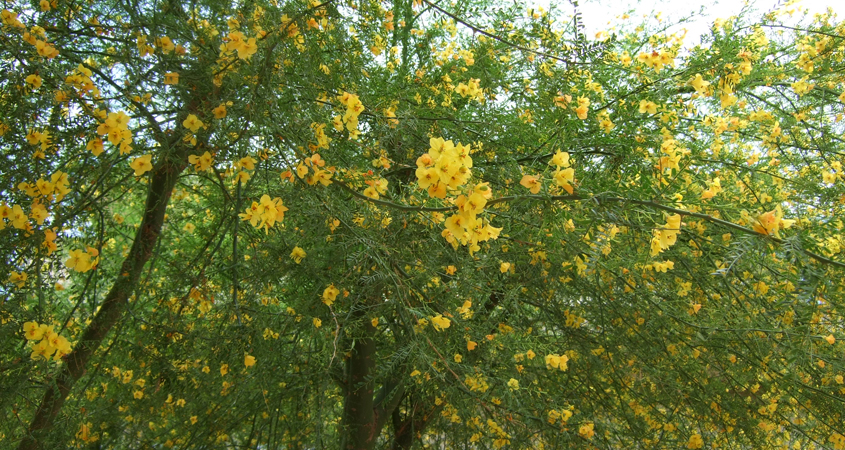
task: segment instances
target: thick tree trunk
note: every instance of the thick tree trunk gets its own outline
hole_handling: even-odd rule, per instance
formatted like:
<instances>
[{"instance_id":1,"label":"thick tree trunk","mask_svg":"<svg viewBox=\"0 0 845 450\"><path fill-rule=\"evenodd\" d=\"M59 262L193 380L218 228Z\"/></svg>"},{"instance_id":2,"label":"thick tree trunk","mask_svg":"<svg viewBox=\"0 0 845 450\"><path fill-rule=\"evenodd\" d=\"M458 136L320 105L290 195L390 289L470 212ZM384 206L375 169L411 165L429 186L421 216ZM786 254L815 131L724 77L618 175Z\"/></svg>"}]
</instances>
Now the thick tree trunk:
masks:
<instances>
[{"instance_id":1,"label":"thick tree trunk","mask_svg":"<svg viewBox=\"0 0 845 450\"><path fill-rule=\"evenodd\" d=\"M34 450L44 448L42 440L52 426L58 413L76 381L82 376L89 361L111 329L120 319L126 308L127 300L136 287L144 266L151 256L154 247L159 237L168 203L178 177L187 165L179 156L177 162L163 159L154 170L151 179L142 222L136 234L132 248L123 263L119 274L103 303L71 353L64 358L64 362L50 387L46 391L30 425L27 434L19 444L18 450Z\"/></svg>"},{"instance_id":2,"label":"thick tree trunk","mask_svg":"<svg viewBox=\"0 0 845 450\"><path fill-rule=\"evenodd\" d=\"M345 401L343 422L346 433L346 450L371 450L374 446L378 434L375 425L373 403L374 405L374 381L372 376L375 366L376 347L370 330L365 330L365 337L356 339L350 357L347 362L348 372L347 384L348 388ZM367 323L364 328L371 328Z\"/></svg>"},{"instance_id":3,"label":"thick tree trunk","mask_svg":"<svg viewBox=\"0 0 845 450\"><path fill-rule=\"evenodd\" d=\"M347 373L346 392L342 422L342 448L349 450L372 450L382 429L402 398L404 391L402 383L386 382L375 396L375 372L376 344L374 339L377 329L368 322L364 321L362 336L355 339L351 355L347 361Z\"/></svg>"}]
</instances>

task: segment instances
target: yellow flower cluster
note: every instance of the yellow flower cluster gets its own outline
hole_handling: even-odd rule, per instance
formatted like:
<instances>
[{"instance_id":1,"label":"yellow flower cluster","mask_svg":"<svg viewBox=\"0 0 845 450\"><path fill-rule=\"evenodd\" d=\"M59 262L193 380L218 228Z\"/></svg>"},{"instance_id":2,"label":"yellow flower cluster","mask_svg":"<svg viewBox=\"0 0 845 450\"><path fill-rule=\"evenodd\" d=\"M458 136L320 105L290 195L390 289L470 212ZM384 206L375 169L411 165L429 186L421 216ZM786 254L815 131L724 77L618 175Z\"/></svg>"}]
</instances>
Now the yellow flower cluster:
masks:
<instances>
[{"instance_id":1,"label":"yellow flower cluster","mask_svg":"<svg viewBox=\"0 0 845 450\"><path fill-rule=\"evenodd\" d=\"M573 415L572 411L568 409L557 411L559 410L550 410L548 413L548 423L553 424L559 420L561 424L566 423Z\"/></svg>"},{"instance_id":2,"label":"yellow flower cluster","mask_svg":"<svg viewBox=\"0 0 845 450\"><path fill-rule=\"evenodd\" d=\"M427 190L430 197L445 199L448 192L455 190L467 183L471 176L472 160L470 156L471 149L469 145L455 144L442 138L431 138L429 151L418 158L416 162L417 167L416 172L419 187ZM494 228L487 222L477 217L483 210L488 199L492 197L492 191L486 183L480 183L472 188L468 193L460 195L453 201L458 208L458 213L446 218L445 229L442 234L456 250L459 245L469 245L472 252L479 250L478 243L491 239L497 239L501 228Z\"/></svg>"},{"instance_id":3,"label":"yellow flower cluster","mask_svg":"<svg viewBox=\"0 0 845 450\"><path fill-rule=\"evenodd\" d=\"M95 268L99 261L99 251L95 248L91 247L87 247L87 251L79 250L70 250L69 255L70 256L65 262L65 266L69 268L83 273Z\"/></svg>"},{"instance_id":4,"label":"yellow flower cluster","mask_svg":"<svg viewBox=\"0 0 845 450\"><path fill-rule=\"evenodd\" d=\"M4 229L6 225L6 221L10 222L12 226L18 229L29 230L31 229L31 225L26 214L20 205L12 205L11 207L4 203L5 204L0 205L0 221L0 230Z\"/></svg>"},{"instance_id":5,"label":"yellow flower cluster","mask_svg":"<svg viewBox=\"0 0 845 450\"><path fill-rule=\"evenodd\" d=\"M349 131L351 139L356 139L360 132L358 129L358 117L365 109L365 108L357 95L346 92L344 92L336 98L342 105L346 106L346 110L343 116L334 117L335 127L338 128L338 124L345 124L346 129Z\"/></svg>"},{"instance_id":6,"label":"yellow flower cluster","mask_svg":"<svg viewBox=\"0 0 845 450\"><path fill-rule=\"evenodd\" d=\"M490 388L485 378L481 373L473 375L467 375L464 381L465 385L472 391L486 392Z\"/></svg>"},{"instance_id":7,"label":"yellow flower cluster","mask_svg":"<svg viewBox=\"0 0 845 450\"><path fill-rule=\"evenodd\" d=\"M136 46L138 50L140 57L144 57L153 53L155 48L151 46L147 43L147 35L139 34L136 38Z\"/></svg>"},{"instance_id":8,"label":"yellow flower cluster","mask_svg":"<svg viewBox=\"0 0 845 450\"><path fill-rule=\"evenodd\" d=\"M678 143L670 134L666 133L663 136L663 141L661 144L661 152L663 155L658 160L657 169L661 178L664 173L671 173L671 169L680 170L679 161L680 163L682 155L689 153L689 150L678 146Z\"/></svg>"},{"instance_id":9,"label":"yellow flower cluster","mask_svg":"<svg viewBox=\"0 0 845 450\"><path fill-rule=\"evenodd\" d=\"M363 191L364 195L370 198L379 199L381 195L385 194L388 184L388 180L382 178L375 180L368 180L364 182L369 186Z\"/></svg>"},{"instance_id":10,"label":"yellow flower cluster","mask_svg":"<svg viewBox=\"0 0 845 450\"><path fill-rule=\"evenodd\" d=\"M566 355L550 354L545 356L545 362L548 369L558 369L565 372L568 368L568 363L569 357Z\"/></svg>"},{"instance_id":11,"label":"yellow flower cluster","mask_svg":"<svg viewBox=\"0 0 845 450\"><path fill-rule=\"evenodd\" d=\"M674 262L670 260L667 260L663 262L656 262L649 264L645 266L646 269L651 268L656 272L661 273L665 273L669 270L674 270Z\"/></svg>"},{"instance_id":12,"label":"yellow flower cluster","mask_svg":"<svg viewBox=\"0 0 845 450\"><path fill-rule=\"evenodd\" d=\"M26 322L23 327L26 339L33 344L31 356L32 360L48 360L52 357L55 361L59 361L63 357L71 352L71 345L68 340L54 331L52 326L35 322Z\"/></svg>"},{"instance_id":13,"label":"yellow flower cluster","mask_svg":"<svg viewBox=\"0 0 845 450\"><path fill-rule=\"evenodd\" d=\"M707 182L709 188L702 192L701 198L702 200L709 199L715 197L718 193L722 191L722 188L720 182L720 178L716 177L711 181Z\"/></svg>"},{"instance_id":14,"label":"yellow flower cluster","mask_svg":"<svg viewBox=\"0 0 845 450\"><path fill-rule=\"evenodd\" d=\"M479 101L483 101L483 92L479 86L479 79L470 79L468 83L461 82L455 87L454 91L460 95L465 98L468 97L474 98Z\"/></svg>"},{"instance_id":15,"label":"yellow flower cluster","mask_svg":"<svg viewBox=\"0 0 845 450\"><path fill-rule=\"evenodd\" d=\"M795 220L783 219L783 213L781 207L777 206L774 210L766 212L757 217L757 221L753 225L753 230L761 234L774 235L775 237L779 237L779 230L791 227L795 222Z\"/></svg>"},{"instance_id":16,"label":"yellow flower cluster","mask_svg":"<svg viewBox=\"0 0 845 450\"><path fill-rule=\"evenodd\" d=\"M640 53L637 57L637 61L650 68L654 68L655 72L660 72L664 66L674 67L674 53L664 50L659 51L655 50L650 53Z\"/></svg>"},{"instance_id":17,"label":"yellow flower cluster","mask_svg":"<svg viewBox=\"0 0 845 450\"><path fill-rule=\"evenodd\" d=\"M698 449L703 448L704 444L703 440L701 435L697 434L693 434L689 439L686 445L687 449Z\"/></svg>"},{"instance_id":18,"label":"yellow flower cluster","mask_svg":"<svg viewBox=\"0 0 845 450\"><path fill-rule=\"evenodd\" d=\"M18 14L10 11L4 8L0 13L0 21L5 25L15 28L26 28L21 21L17 18Z\"/></svg>"},{"instance_id":19,"label":"yellow flower cluster","mask_svg":"<svg viewBox=\"0 0 845 450\"><path fill-rule=\"evenodd\" d=\"M46 39L46 30L38 25L32 27L30 31L24 31L22 37L25 42L35 47L36 51L39 55L48 59L52 59L59 55L58 50L50 43L41 39ZM0 14L2 18L3 23L17 28L25 30L26 27L17 19L17 14L8 11L4 9Z\"/></svg>"},{"instance_id":20,"label":"yellow flower cluster","mask_svg":"<svg viewBox=\"0 0 845 450\"><path fill-rule=\"evenodd\" d=\"M43 198L49 201L60 201L71 191L67 186L69 182L67 174L61 171L58 171L51 175L50 181L39 178L34 185L26 182L22 182L17 185L18 189L25 192L30 198Z\"/></svg>"},{"instance_id":21,"label":"yellow flower cluster","mask_svg":"<svg viewBox=\"0 0 845 450\"><path fill-rule=\"evenodd\" d=\"M442 138L430 138L430 150L416 160L417 169L416 174L420 188L428 189L429 196L444 199L448 189L456 189L467 182L471 176L472 159L469 155L471 151L471 146L459 144L457 146L450 140L446 141Z\"/></svg>"},{"instance_id":22,"label":"yellow flower cluster","mask_svg":"<svg viewBox=\"0 0 845 450\"><path fill-rule=\"evenodd\" d=\"M574 109L578 118L584 120L587 118L589 109L590 101L587 97L578 97L577 101L577 105Z\"/></svg>"},{"instance_id":23,"label":"yellow flower cluster","mask_svg":"<svg viewBox=\"0 0 845 450\"><path fill-rule=\"evenodd\" d=\"M502 448L510 443L509 439L510 437L508 433L504 431L504 429L494 421L488 418L487 423L490 433L494 434L498 438L494 440L493 446L497 449Z\"/></svg>"},{"instance_id":24,"label":"yellow flower cluster","mask_svg":"<svg viewBox=\"0 0 845 450\"><path fill-rule=\"evenodd\" d=\"M274 226L277 221L280 222L284 219L284 212L289 210L282 203L280 198L271 199L269 195L265 194L261 198L259 202L253 202L251 206L243 213L239 214L242 220L248 220L253 227L260 228L264 228L266 234L270 227Z\"/></svg>"},{"instance_id":25,"label":"yellow flower cluster","mask_svg":"<svg viewBox=\"0 0 845 450\"><path fill-rule=\"evenodd\" d=\"M241 31L231 31L226 38L226 42L221 47L221 53L225 53L237 51L238 58L248 60L256 53L258 47L255 38L247 38Z\"/></svg>"},{"instance_id":26,"label":"yellow flower cluster","mask_svg":"<svg viewBox=\"0 0 845 450\"><path fill-rule=\"evenodd\" d=\"M675 214L667 217L666 223L659 229L653 230L653 236L651 242L651 256L655 256L669 248L676 243L678 233L680 232L681 218L680 214Z\"/></svg>"},{"instance_id":27,"label":"yellow flower cluster","mask_svg":"<svg viewBox=\"0 0 845 450\"><path fill-rule=\"evenodd\" d=\"M39 150L36 150L33 156L35 158L42 159L46 158L45 152L51 147L51 136L48 130L40 131L34 130L30 130L26 137L27 143L31 145L39 145Z\"/></svg>"},{"instance_id":28,"label":"yellow flower cluster","mask_svg":"<svg viewBox=\"0 0 845 450\"><path fill-rule=\"evenodd\" d=\"M207 151L200 156L192 155L189 156L189 162L194 165L195 170L198 172L207 171L212 165L214 160L212 155Z\"/></svg>"},{"instance_id":29,"label":"yellow flower cluster","mask_svg":"<svg viewBox=\"0 0 845 450\"><path fill-rule=\"evenodd\" d=\"M324 186L331 184L331 180L333 175L334 167L324 168L326 163L321 157L319 153L316 153L300 162L296 168L296 172L297 176L305 181L309 185L316 185L318 182ZM282 178L286 178L286 174L282 174ZM313 173L309 172L313 169Z\"/></svg>"},{"instance_id":30,"label":"yellow flower cluster","mask_svg":"<svg viewBox=\"0 0 845 450\"><path fill-rule=\"evenodd\" d=\"M568 152L562 152L558 151L549 162L549 165L554 165L556 169L553 175L556 185L562 187L568 194L573 194L574 190L572 185L575 181L574 174L574 168L570 167L570 160Z\"/></svg>"},{"instance_id":31,"label":"yellow flower cluster","mask_svg":"<svg viewBox=\"0 0 845 450\"><path fill-rule=\"evenodd\" d=\"M591 439L595 435L594 426L593 422L589 422L584 424L579 427L579 435L586 439Z\"/></svg>"},{"instance_id":32,"label":"yellow flower cluster","mask_svg":"<svg viewBox=\"0 0 845 450\"><path fill-rule=\"evenodd\" d=\"M122 111L118 112L112 112L107 114L104 110L96 113L99 117L104 119L97 129L97 135L108 135L108 141L120 149L120 154L126 154L131 152L132 133L128 128L130 117Z\"/></svg>"}]
</instances>

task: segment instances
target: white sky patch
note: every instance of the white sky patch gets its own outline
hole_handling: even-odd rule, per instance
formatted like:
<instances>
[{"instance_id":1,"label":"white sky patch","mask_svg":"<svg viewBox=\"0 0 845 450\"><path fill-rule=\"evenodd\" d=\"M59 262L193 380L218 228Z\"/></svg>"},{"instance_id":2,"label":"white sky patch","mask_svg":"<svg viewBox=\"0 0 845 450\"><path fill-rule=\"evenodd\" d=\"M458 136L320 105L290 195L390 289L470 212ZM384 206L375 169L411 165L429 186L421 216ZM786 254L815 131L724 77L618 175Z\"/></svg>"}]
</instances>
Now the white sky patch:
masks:
<instances>
[{"instance_id":1,"label":"white sky patch","mask_svg":"<svg viewBox=\"0 0 845 450\"><path fill-rule=\"evenodd\" d=\"M650 21L659 20L668 24L677 23L681 18L694 16L684 24L669 29L667 34L680 31L683 27L688 30L685 46L695 45L698 41L698 37L709 32L714 21L719 18L724 19L739 14L744 7L750 7L756 10L750 17L759 17L764 13L778 9L793 10L792 20L797 22L802 16L802 11L806 10L810 18L814 14L823 12L830 7L841 20L845 15L845 2L828 0L799 0L787 6L785 1L778 2L770 0L745 3L739 0L688 0L684 1L660 0L643 0L636 2L629 0L580 0L579 5L586 36L590 40L594 39L596 34L601 31L613 32L612 25L622 23L621 16L626 13L630 15L629 24L637 24L646 20ZM564 0L534 0L528 2L535 7L541 7L548 10L551 3L561 10L573 10L571 4ZM789 15L779 18L789 23Z\"/></svg>"}]
</instances>

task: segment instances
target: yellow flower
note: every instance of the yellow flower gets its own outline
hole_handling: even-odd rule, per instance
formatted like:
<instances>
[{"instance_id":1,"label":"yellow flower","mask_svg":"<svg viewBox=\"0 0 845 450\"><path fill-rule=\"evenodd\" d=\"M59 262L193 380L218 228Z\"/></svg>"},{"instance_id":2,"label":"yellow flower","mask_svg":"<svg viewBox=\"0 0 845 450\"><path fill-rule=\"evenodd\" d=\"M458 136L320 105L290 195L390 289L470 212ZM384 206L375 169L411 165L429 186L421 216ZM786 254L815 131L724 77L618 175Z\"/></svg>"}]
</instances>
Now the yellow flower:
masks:
<instances>
[{"instance_id":1,"label":"yellow flower","mask_svg":"<svg viewBox=\"0 0 845 450\"><path fill-rule=\"evenodd\" d=\"M518 390L519 388L519 384L518 380L512 378L507 382L507 386L508 386L510 390Z\"/></svg>"},{"instance_id":2,"label":"yellow flower","mask_svg":"<svg viewBox=\"0 0 845 450\"><path fill-rule=\"evenodd\" d=\"M251 367L251 366L255 365L256 361L255 357L248 354L245 354L244 363L247 368Z\"/></svg>"},{"instance_id":3,"label":"yellow flower","mask_svg":"<svg viewBox=\"0 0 845 450\"><path fill-rule=\"evenodd\" d=\"M24 272L19 273L14 271L12 271L9 277L8 282L15 284L19 289L25 285L28 275Z\"/></svg>"},{"instance_id":4,"label":"yellow flower","mask_svg":"<svg viewBox=\"0 0 845 450\"><path fill-rule=\"evenodd\" d=\"M228 372L229 371L229 367L228 364L222 364L220 368L220 372L221 376L225 376Z\"/></svg>"},{"instance_id":5,"label":"yellow flower","mask_svg":"<svg viewBox=\"0 0 845 450\"><path fill-rule=\"evenodd\" d=\"M43 335L45 330L41 328L37 322L27 322L23 325L25 336L27 340L32 340L36 341L41 339Z\"/></svg>"},{"instance_id":6,"label":"yellow flower","mask_svg":"<svg viewBox=\"0 0 845 450\"><path fill-rule=\"evenodd\" d=\"M472 351L477 347L477 343L471 340L467 341L467 349L468 351Z\"/></svg>"},{"instance_id":7,"label":"yellow flower","mask_svg":"<svg viewBox=\"0 0 845 450\"><path fill-rule=\"evenodd\" d=\"M42 81L41 77L35 74L33 74L26 77L25 82L30 85L34 88L36 89L40 87L42 85Z\"/></svg>"},{"instance_id":8,"label":"yellow flower","mask_svg":"<svg viewBox=\"0 0 845 450\"><path fill-rule=\"evenodd\" d=\"M200 171L204 171L211 167L213 160L212 156L207 150L202 156L190 155L189 158L189 162L195 165L195 170Z\"/></svg>"},{"instance_id":9,"label":"yellow flower","mask_svg":"<svg viewBox=\"0 0 845 450\"><path fill-rule=\"evenodd\" d=\"M554 165L558 167L569 167L570 163L570 156L568 152L564 152L558 151L552 158L549 162L549 165Z\"/></svg>"},{"instance_id":10,"label":"yellow flower","mask_svg":"<svg viewBox=\"0 0 845 450\"><path fill-rule=\"evenodd\" d=\"M761 214L757 219L757 223L753 224L753 230L762 234L773 235L779 238L779 230L791 227L795 222L795 220L791 220L783 219L783 213L779 205L774 210Z\"/></svg>"},{"instance_id":11,"label":"yellow flower","mask_svg":"<svg viewBox=\"0 0 845 450\"><path fill-rule=\"evenodd\" d=\"M700 94L705 94L710 84L710 83L703 79L701 74L697 74L687 83L691 86Z\"/></svg>"},{"instance_id":12,"label":"yellow flower","mask_svg":"<svg viewBox=\"0 0 845 450\"><path fill-rule=\"evenodd\" d=\"M193 133L197 132L199 128L203 127L205 125L197 116L193 114L189 114L186 119L182 123L184 127L190 129Z\"/></svg>"},{"instance_id":13,"label":"yellow flower","mask_svg":"<svg viewBox=\"0 0 845 450\"><path fill-rule=\"evenodd\" d=\"M441 331L445 329L450 327L451 323L449 319L444 317L440 314L439 314L431 318L431 322L436 330Z\"/></svg>"},{"instance_id":14,"label":"yellow flower","mask_svg":"<svg viewBox=\"0 0 845 450\"><path fill-rule=\"evenodd\" d=\"M306 257L306 252L301 248L297 246L292 251L290 255L290 257L296 262L294 263L300 264L303 258Z\"/></svg>"},{"instance_id":15,"label":"yellow flower","mask_svg":"<svg viewBox=\"0 0 845 450\"><path fill-rule=\"evenodd\" d=\"M212 110L213 116L214 114L215 119L221 119L225 117L226 117L227 113L226 104L222 104Z\"/></svg>"},{"instance_id":16,"label":"yellow flower","mask_svg":"<svg viewBox=\"0 0 845 450\"><path fill-rule=\"evenodd\" d=\"M152 170L152 166L151 162L152 154L147 154L140 157L133 159L131 163L130 162L130 167L135 170L135 176L140 176L149 171Z\"/></svg>"},{"instance_id":17,"label":"yellow flower","mask_svg":"<svg viewBox=\"0 0 845 450\"><path fill-rule=\"evenodd\" d=\"M379 321L379 319L377 318L373 318L371 321L371 325L374 327L378 327Z\"/></svg>"},{"instance_id":18,"label":"yellow flower","mask_svg":"<svg viewBox=\"0 0 845 450\"><path fill-rule=\"evenodd\" d=\"M339 293L339 291L333 284L324 289L322 296L322 302L329 306L331 306L334 301Z\"/></svg>"},{"instance_id":19,"label":"yellow flower","mask_svg":"<svg viewBox=\"0 0 845 450\"><path fill-rule=\"evenodd\" d=\"M574 176L574 169L570 167L570 168L561 169L554 172L553 176L555 181L555 185L562 187L567 193L572 194L574 193L574 189L572 185L575 181Z\"/></svg>"},{"instance_id":20,"label":"yellow flower","mask_svg":"<svg viewBox=\"0 0 845 450\"><path fill-rule=\"evenodd\" d=\"M313 318L312 322L315 328L320 328L322 325L322 321L318 318Z\"/></svg>"},{"instance_id":21,"label":"yellow flower","mask_svg":"<svg viewBox=\"0 0 845 450\"><path fill-rule=\"evenodd\" d=\"M831 345L833 345L836 341L835 337L831 334L823 338Z\"/></svg>"},{"instance_id":22,"label":"yellow flower","mask_svg":"<svg viewBox=\"0 0 845 450\"><path fill-rule=\"evenodd\" d=\"M70 257L65 262L65 266L76 271L84 273L93 268L98 262L98 252L95 248L88 247L87 251L78 250L70 250L69 253Z\"/></svg>"},{"instance_id":23,"label":"yellow flower","mask_svg":"<svg viewBox=\"0 0 845 450\"><path fill-rule=\"evenodd\" d=\"M588 422L580 427L579 430L579 435L580 435L586 439L592 439L595 433L594 428L594 424L590 422Z\"/></svg>"},{"instance_id":24,"label":"yellow flower","mask_svg":"<svg viewBox=\"0 0 845 450\"><path fill-rule=\"evenodd\" d=\"M164 84L167 85L175 85L179 83L179 73L173 72L169 72L164 75Z\"/></svg>"},{"instance_id":25,"label":"yellow flower","mask_svg":"<svg viewBox=\"0 0 845 450\"><path fill-rule=\"evenodd\" d=\"M506 262L502 262L499 269L501 273L506 273L510 270L511 266L511 263Z\"/></svg>"},{"instance_id":26,"label":"yellow flower","mask_svg":"<svg viewBox=\"0 0 845 450\"><path fill-rule=\"evenodd\" d=\"M693 434L689 439L687 444L685 445L689 449L698 449L702 448L704 444L703 441L702 436L698 434Z\"/></svg>"},{"instance_id":27,"label":"yellow flower","mask_svg":"<svg viewBox=\"0 0 845 450\"><path fill-rule=\"evenodd\" d=\"M545 361L548 369L557 368L560 370L564 371L568 369L567 363L569 358L565 355L550 354L545 356Z\"/></svg>"},{"instance_id":28,"label":"yellow flower","mask_svg":"<svg viewBox=\"0 0 845 450\"><path fill-rule=\"evenodd\" d=\"M540 191L541 187L541 183L537 177L532 175L524 175L519 184L529 189L532 194L536 194Z\"/></svg>"},{"instance_id":29,"label":"yellow flower","mask_svg":"<svg viewBox=\"0 0 845 450\"><path fill-rule=\"evenodd\" d=\"M639 104L639 108L638 109L639 113L646 114L656 114L657 110L657 105L653 102L645 100L641 100Z\"/></svg>"},{"instance_id":30,"label":"yellow flower","mask_svg":"<svg viewBox=\"0 0 845 450\"><path fill-rule=\"evenodd\" d=\"M588 98L582 97L578 97L578 105L575 109L576 114L579 119L584 120L587 118L590 102Z\"/></svg>"},{"instance_id":31,"label":"yellow flower","mask_svg":"<svg viewBox=\"0 0 845 450\"><path fill-rule=\"evenodd\" d=\"M379 195L375 188L372 186L370 186L364 190L363 193L364 196L374 199L379 199Z\"/></svg>"}]
</instances>

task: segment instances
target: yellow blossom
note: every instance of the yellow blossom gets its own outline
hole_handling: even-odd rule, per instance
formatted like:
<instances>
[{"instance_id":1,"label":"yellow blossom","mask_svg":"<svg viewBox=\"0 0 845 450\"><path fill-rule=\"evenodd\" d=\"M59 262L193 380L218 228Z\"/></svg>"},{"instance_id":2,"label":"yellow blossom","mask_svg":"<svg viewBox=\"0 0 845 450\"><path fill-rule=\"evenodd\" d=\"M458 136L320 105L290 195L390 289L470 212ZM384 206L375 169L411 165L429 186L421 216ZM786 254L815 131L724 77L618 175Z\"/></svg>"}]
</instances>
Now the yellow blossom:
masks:
<instances>
[{"instance_id":1,"label":"yellow blossom","mask_svg":"<svg viewBox=\"0 0 845 450\"><path fill-rule=\"evenodd\" d=\"M306 257L306 252L301 248L297 246L291 251L290 257L294 260L296 264L300 264L302 260Z\"/></svg>"},{"instance_id":2,"label":"yellow blossom","mask_svg":"<svg viewBox=\"0 0 845 450\"><path fill-rule=\"evenodd\" d=\"M149 171L152 170L152 166L151 162L152 154L147 154L136 158L134 158L130 164L130 166L135 172L135 176L140 176Z\"/></svg>"},{"instance_id":3,"label":"yellow blossom","mask_svg":"<svg viewBox=\"0 0 845 450\"><path fill-rule=\"evenodd\" d=\"M431 317L431 322L436 330L441 331L445 329L450 327L451 322L448 318L444 318L441 314Z\"/></svg>"},{"instance_id":4,"label":"yellow blossom","mask_svg":"<svg viewBox=\"0 0 845 450\"><path fill-rule=\"evenodd\" d=\"M339 293L339 291L333 284L325 288L322 295L322 302L326 304L327 306L331 306L335 300Z\"/></svg>"}]
</instances>

